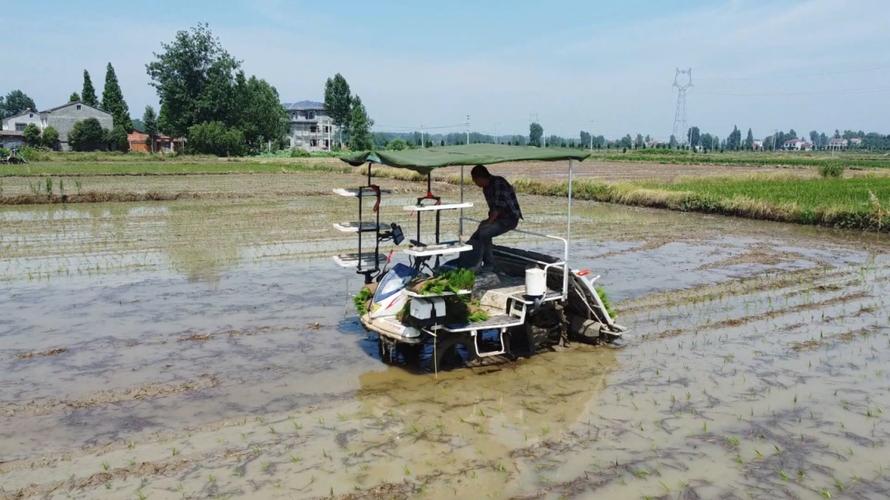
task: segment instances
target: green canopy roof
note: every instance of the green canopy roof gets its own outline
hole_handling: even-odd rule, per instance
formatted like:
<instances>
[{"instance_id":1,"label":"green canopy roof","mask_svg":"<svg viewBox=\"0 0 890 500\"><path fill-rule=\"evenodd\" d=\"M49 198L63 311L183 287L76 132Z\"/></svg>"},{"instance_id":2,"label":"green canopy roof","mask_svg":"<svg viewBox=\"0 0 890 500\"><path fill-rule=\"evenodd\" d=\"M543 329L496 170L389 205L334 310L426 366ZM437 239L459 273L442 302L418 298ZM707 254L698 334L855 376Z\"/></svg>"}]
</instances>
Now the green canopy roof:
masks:
<instances>
[{"instance_id":1,"label":"green canopy roof","mask_svg":"<svg viewBox=\"0 0 890 500\"><path fill-rule=\"evenodd\" d=\"M369 162L395 167L411 169L426 174L435 168L454 166L483 164L487 165L506 162L535 161L585 160L590 153L580 150L485 144L474 144L470 145L451 146L395 151L382 150L358 152L340 158L355 167Z\"/></svg>"}]
</instances>

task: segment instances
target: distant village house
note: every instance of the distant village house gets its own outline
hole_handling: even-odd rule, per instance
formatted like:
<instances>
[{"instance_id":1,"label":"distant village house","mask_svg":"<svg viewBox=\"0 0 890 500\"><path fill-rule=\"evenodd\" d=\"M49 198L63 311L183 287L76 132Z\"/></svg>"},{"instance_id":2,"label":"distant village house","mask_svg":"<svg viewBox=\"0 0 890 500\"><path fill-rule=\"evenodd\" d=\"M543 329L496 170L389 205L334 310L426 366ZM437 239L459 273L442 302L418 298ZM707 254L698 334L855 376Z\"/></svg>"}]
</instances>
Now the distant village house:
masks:
<instances>
[{"instance_id":1,"label":"distant village house","mask_svg":"<svg viewBox=\"0 0 890 500\"><path fill-rule=\"evenodd\" d=\"M838 137L830 138L826 149L833 150L846 150L849 146L849 140Z\"/></svg>"},{"instance_id":2,"label":"distant village house","mask_svg":"<svg viewBox=\"0 0 890 500\"><path fill-rule=\"evenodd\" d=\"M113 125L112 116L108 113L79 101L75 101L47 110L39 112L32 110L27 110L15 115L3 119L2 124L3 137L11 137L16 134L4 134L7 132L22 133L29 124L34 124L42 131L49 127L53 127L59 134L60 146L63 151L71 150L68 141L68 135L75 123L90 118L96 118L103 128L111 129Z\"/></svg>"},{"instance_id":3,"label":"distant village house","mask_svg":"<svg viewBox=\"0 0 890 500\"><path fill-rule=\"evenodd\" d=\"M305 100L293 103L282 103L288 116L288 136L290 149L302 149L308 151L330 151L333 147L334 141L339 131L326 111L323 103Z\"/></svg>"},{"instance_id":4,"label":"distant village house","mask_svg":"<svg viewBox=\"0 0 890 500\"><path fill-rule=\"evenodd\" d=\"M161 134L156 135L153 140L153 145L149 140L149 135L139 130L133 130L128 136L129 152L150 153L172 153L182 151L185 141L183 138L175 138Z\"/></svg>"},{"instance_id":5,"label":"distant village house","mask_svg":"<svg viewBox=\"0 0 890 500\"><path fill-rule=\"evenodd\" d=\"M782 149L789 151L811 151L813 148L813 144L803 139L796 138L785 141Z\"/></svg>"}]
</instances>

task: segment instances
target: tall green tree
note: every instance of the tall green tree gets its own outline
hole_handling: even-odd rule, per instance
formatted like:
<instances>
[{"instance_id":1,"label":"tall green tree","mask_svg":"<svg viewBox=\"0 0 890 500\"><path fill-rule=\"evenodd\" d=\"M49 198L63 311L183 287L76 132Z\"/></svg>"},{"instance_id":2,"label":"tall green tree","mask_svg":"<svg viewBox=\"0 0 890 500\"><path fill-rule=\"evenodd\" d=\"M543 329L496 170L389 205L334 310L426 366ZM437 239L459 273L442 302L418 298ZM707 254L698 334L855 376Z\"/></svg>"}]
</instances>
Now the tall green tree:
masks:
<instances>
[{"instance_id":1,"label":"tall green tree","mask_svg":"<svg viewBox=\"0 0 890 500\"><path fill-rule=\"evenodd\" d=\"M145 107L142 119L145 135L146 133L149 137L150 152L154 152L155 139L158 134L158 121L156 113L152 106L149 105Z\"/></svg>"},{"instance_id":2,"label":"tall green tree","mask_svg":"<svg viewBox=\"0 0 890 500\"><path fill-rule=\"evenodd\" d=\"M247 80L241 71L236 77L237 99L238 107L240 112L235 126L241 130L249 147L255 150L261 149L264 142L280 140L287 132L287 115L281 104L280 98L276 89L265 81L252 76Z\"/></svg>"},{"instance_id":3,"label":"tall green tree","mask_svg":"<svg viewBox=\"0 0 890 500\"><path fill-rule=\"evenodd\" d=\"M747 135L744 144L744 149L749 150L753 150L754 141L752 129L750 127L747 132Z\"/></svg>"},{"instance_id":4,"label":"tall green tree","mask_svg":"<svg viewBox=\"0 0 890 500\"><path fill-rule=\"evenodd\" d=\"M733 150L738 150L741 145L741 132L735 124L733 130L727 138L726 143L726 149Z\"/></svg>"},{"instance_id":5,"label":"tall green tree","mask_svg":"<svg viewBox=\"0 0 890 500\"><path fill-rule=\"evenodd\" d=\"M79 93L77 92L73 92L69 97L69 102L76 102L81 101L81 97Z\"/></svg>"},{"instance_id":6,"label":"tall green tree","mask_svg":"<svg viewBox=\"0 0 890 500\"><path fill-rule=\"evenodd\" d=\"M822 145L819 140L819 134L817 131L813 130L809 132L810 141L813 145L814 150L815 149L819 149Z\"/></svg>"},{"instance_id":7,"label":"tall green tree","mask_svg":"<svg viewBox=\"0 0 890 500\"><path fill-rule=\"evenodd\" d=\"M226 142L226 147L206 147L207 150L224 151L228 154L241 154L245 151L244 144L238 148L231 147L231 140L241 137L251 149L259 149L264 141L278 141L286 133L286 113L281 106L277 90L265 81L252 76L248 78L240 68L240 63L225 50L206 24L200 24L187 31L179 31L171 43L162 43L163 52L155 54L155 60L147 65L146 69L159 96L161 105L158 117L159 130L172 135L180 136L192 133L200 134L200 141L206 144ZM194 127L215 122L212 126Z\"/></svg>"},{"instance_id":8,"label":"tall green tree","mask_svg":"<svg viewBox=\"0 0 890 500\"><path fill-rule=\"evenodd\" d=\"M697 148L701 143L701 133L699 127L694 126L689 129L688 133L688 137L687 137L689 145L693 148Z\"/></svg>"},{"instance_id":9,"label":"tall green tree","mask_svg":"<svg viewBox=\"0 0 890 500\"><path fill-rule=\"evenodd\" d=\"M534 122L530 124L529 131L529 145L536 146L540 147L542 143L543 132L543 128L538 122Z\"/></svg>"},{"instance_id":10,"label":"tall green tree","mask_svg":"<svg viewBox=\"0 0 890 500\"><path fill-rule=\"evenodd\" d=\"M13 90L4 97L0 97L0 118L16 115L28 109L36 111L37 108L35 102L26 94L20 90Z\"/></svg>"},{"instance_id":11,"label":"tall green tree","mask_svg":"<svg viewBox=\"0 0 890 500\"><path fill-rule=\"evenodd\" d=\"M83 81L81 95L82 102L93 107L98 107L99 103L89 72L85 69L83 72Z\"/></svg>"},{"instance_id":12,"label":"tall green tree","mask_svg":"<svg viewBox=\"0 0 890 500\"><path fill-rule=\"evenodd\" d=\"M114 125L119 126L128 132L133 131L132 122L129 113L128 105L124 99L115 71L110 61L106 68L105 84L102 97L102 108L112 115Z\"/></svg>"},{"instance_id":13,"label":"tall green tree","mask_svg":"<svg viewBox=\"0 0 890 500\"><path fill-rule=\"evenodd\" d=\"M351 119L351 110L353 103L353 99L349 85L345 78L340 73L336 73L333 78L328 78L325 83L325 110L330 115L333 122L340 129L340 136L338 141L342 147L343 142L342 133L344 126L348 125Z\"/></svg>"},{"instance_id":14,"label":"tall green tree","mask_svg":"<svg viewBox=\"0 0 890 500\"><path fill-rule=\"evenodd\" d=\"M187 31L179 31L172 42L161 44L162 52L154 54L155 60L146 65L147 72L160 100L159 123L161 130L168 134L180 136L187 135L189 128L196 124L213 121L220 121L226 126L233 126L236 103L235 92L235 72L240 65L222 46L206 24L199 24Z\"/></svg>"},{"instance_id":15,"label":"tall green tree","mask_svg":"<svg viewBox=\"0 0 890 500\"><path fill-rule=\"evenodd\" d=\"M352 100L352 107L348 127L349 145L351 149L355 151L373 149L373 139L370 130L374 122L370 118L359 96L356 95Z\"/></svg>"}]
</instances>

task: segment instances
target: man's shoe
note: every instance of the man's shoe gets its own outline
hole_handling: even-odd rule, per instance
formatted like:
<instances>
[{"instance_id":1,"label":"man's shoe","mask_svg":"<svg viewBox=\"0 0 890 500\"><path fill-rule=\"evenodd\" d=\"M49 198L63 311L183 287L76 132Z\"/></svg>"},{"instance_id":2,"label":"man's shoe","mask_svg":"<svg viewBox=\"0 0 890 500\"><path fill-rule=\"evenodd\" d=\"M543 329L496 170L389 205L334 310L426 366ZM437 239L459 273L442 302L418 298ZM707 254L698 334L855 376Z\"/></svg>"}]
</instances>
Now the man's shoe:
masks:
<instances>
[{"instance_id":1,"label":"man's shoe","mask_svg":"<svg viewBox=\"0 0 890 500\"><path fill-rule=\"evenodd\" d=\"M493 273L497 272L497 269L495 265L491 264L485 264L480 266L477 272L478 273Z\"/></svg>"}]
</instances>

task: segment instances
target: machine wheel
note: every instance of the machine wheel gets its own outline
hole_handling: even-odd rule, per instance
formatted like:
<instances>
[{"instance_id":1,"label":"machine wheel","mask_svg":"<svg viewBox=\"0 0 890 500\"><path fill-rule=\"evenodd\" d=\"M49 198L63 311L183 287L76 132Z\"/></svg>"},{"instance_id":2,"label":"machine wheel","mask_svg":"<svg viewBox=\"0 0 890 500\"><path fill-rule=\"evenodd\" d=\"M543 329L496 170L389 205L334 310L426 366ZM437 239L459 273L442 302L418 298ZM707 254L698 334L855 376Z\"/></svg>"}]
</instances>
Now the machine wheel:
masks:
<instances>
[{"instance_id":1,"label":"machine wheel","mask_svg":"<svg viewBox=\"0 0 890 500\"><path fill-rule=\"evenodd\" d=\"M395 343L386 339L382 335L378 335L378 354L383 362L386 364L393 364L394 352L396 346Z\"/></svg>"},{"instance_id":2,"label":"machine wheel","mask_svg":"<svg viewBox=\"0 0 890 500\"><path fill-rule=\"evenodd\" d=\"M401 343L396 345L396 350L406 365L416 366L418 365L423 351L423 344L407 344Z\"/></svg>"},{"instance_id":3,"label":"machine wheel","mask_svg":"<svg viewBox=\"0 0 890 500\"><path fill-rule=\"evenodd\" d=\"M467 336L451 334L443 337L437 340L435 359L434 360L439 371L448 370L465 366L466 364L476 358L475 351L472 343L472 339Z\"/></svg>"}]
</instances>

